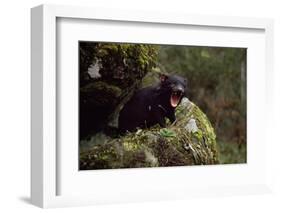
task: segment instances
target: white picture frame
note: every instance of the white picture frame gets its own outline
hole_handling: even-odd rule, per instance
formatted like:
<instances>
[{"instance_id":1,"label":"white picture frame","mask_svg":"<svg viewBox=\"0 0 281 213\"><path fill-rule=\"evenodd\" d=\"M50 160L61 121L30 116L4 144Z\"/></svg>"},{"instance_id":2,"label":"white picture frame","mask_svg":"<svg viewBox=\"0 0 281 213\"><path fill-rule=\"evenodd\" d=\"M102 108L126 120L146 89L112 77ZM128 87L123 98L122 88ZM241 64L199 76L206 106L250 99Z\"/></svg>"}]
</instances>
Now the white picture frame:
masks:
<instances>
[{"instance_id":1,"label":"white picture frame","mask_svg":"<svg viewBox=\"0 0 281 213\"><path fill-rule=\"evenodd\" d=\"M129 181L125 178L134 177L132 171L124 170L120 172L115 170L109 172L116 174L121 182L124 178L129 186L122 185L122 188L115 188L111 191L99 189L96 194L81 193L77 194L58 195L58 184L62 184L58 175L62 168L58 164L59 155L57 143L57 100L57 90L58 86L57 73L57 22L60 18L68 19L109 21L118 22L118 26L124 23L140 23L144 26L151 24L158 27L165 26L169 31L178 26L196 26L204 28L221 29L229 31L240 30L255 30L263 33L260 41L264 42L261 56L263 65L260 72L260 77L251 80L248 95L254 95L253 87L258 86L261 93L261 98L264 102L257 113L264 112L266 106L268 113L261 118L264 126L254 124L249 127L257 131L257 134L263 138L266 143L262 145L269 150L270 138L270 128L268 124L273 116L270 112L272 107L272 94L271 96L273 77L273 21L269 19L264 19L233 17L223 17L166 13L159 13L144 11L126 11L103 8L89 8L69 6L42 5L31 9L31 27L32 85L32 109L31 178L31 199L32 203L43 208L50 207L85 205L104 203L129 202L135 202L147 200L160 200L215 195L224 195L260 193L269 192L271 187L271 179L269 152L263 153L264 163L258 168L254 162L246 165L234 165L222 168L214 167L205 169L196 167L186 173L185 168L141 169L134 172L135 176L155 178L161 174L163 178L156 187L151 186L147 187L144 184L146 179L133 189ZM249 177L232 183L231 180L226 181L222 180L215 185L200 185L199 180L199 175L205 175L209 172L215 174L210 178L216 178L223 170L237 175L249 171ZM198 177L197 183L190 187L183 178L177 180L178 185L166 185L167 181L177 177L173 174L189 175L194 172L193 178ZM253 161L260 162L262 143L258 143L257 148L253 148ZM98 180L102 181L109 173L107 171L99 174ZM262 177L257 177L251 181L254 176L262 173ZM255 85L254 81L261 82L262 86ZM255 123L254 117L250 115L249 119ZM72 187L70 182L66 187ZM89 177L94 174L87 173ZM262 127L265 131L259 131ZM214 46L219 43L210 44Z\"/></svg>"}]
</instances>

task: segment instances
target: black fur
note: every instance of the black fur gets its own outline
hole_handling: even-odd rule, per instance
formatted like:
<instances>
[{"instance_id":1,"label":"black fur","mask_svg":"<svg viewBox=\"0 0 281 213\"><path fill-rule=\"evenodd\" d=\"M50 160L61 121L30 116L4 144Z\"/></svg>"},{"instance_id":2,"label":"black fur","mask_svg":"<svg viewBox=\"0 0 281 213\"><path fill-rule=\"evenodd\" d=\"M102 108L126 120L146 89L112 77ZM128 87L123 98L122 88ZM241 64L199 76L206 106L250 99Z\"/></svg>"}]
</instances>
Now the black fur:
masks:
<instances>
[{"instance_id":1,"label":"black fur","mask_svg":"<svg viewBox=\"0 0 281 213\"><path fill-rule=\"evenodd\" d=\"M178 92L180 98L178 104L181 102L182 97L186 95L186 91L187 83L186 79L176 75L166 76L168 75L161 75L160 81L157 85L144 88L136 92L133 96L124 106L119 115L119 130L122 132L130 131L130 132L134 131L138 128L147 128L152 126L158 124L162 127L166 126L165 117L167 117L171 122L175 122L175 108L171 104L171 96L173 92Z\"/></svg>"}]
</instances>

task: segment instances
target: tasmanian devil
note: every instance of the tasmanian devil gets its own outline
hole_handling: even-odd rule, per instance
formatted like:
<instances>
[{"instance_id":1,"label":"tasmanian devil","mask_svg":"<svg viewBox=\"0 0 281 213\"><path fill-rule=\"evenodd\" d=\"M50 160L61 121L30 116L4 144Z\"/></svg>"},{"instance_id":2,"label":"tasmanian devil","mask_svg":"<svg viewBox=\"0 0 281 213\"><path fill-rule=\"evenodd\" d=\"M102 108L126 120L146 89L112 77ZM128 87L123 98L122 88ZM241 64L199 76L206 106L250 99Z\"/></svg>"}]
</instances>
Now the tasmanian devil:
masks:
<instances>
[{"instance_id":1,"label":"tasmanian devil","mask_svg":"<svg viewBox=\"0 0 281 213\"><path fill-rule=\"evenodd\" d=\"M179 76L175 75L160 75L160 81L157 85L148 87L141 89L135 93L131 99L125 104L119 115L119 130L122 132L130 131L130 132L134 131L138 128L147 128L152 126L158 124L162 127L166 126L165 117L166 117L173 123L175 120L175 109L179 104L186 93L187 80Z\"/></svg>"}]
</instances>

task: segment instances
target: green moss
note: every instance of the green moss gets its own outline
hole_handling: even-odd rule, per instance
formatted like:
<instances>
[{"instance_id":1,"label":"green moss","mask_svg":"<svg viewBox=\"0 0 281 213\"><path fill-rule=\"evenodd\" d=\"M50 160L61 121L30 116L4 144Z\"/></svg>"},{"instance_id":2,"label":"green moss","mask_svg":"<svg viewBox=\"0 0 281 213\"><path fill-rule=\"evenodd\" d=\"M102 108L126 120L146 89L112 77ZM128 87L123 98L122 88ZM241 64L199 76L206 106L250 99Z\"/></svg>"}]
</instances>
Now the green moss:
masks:
<instances>
[{"instance_id":1,"label":"green moss","mask_svg":"<svg viewBox=\"0 0 281 213\"><path fill-rule=\"evenodd\" d=\"M140 149L140 145L139 145L138 141L137 141L133 139L129 141L124 140L122 143L125 151L127 151L132 152Z\"/></svg>"},{"instance_id":2,"label":"green moss","mask_svg":"<svg viewBox=\"0 0 281 213\"><path fill-rule=\"evenodd\" d=\"M215 134L211 125L204 113L195 105L188 101L186 103L182 103L177 110L177 121L176 123L165 128L160 128L158 125L149 129L141 129L134 133L129 133L124 136L117 139L114 139L103 145L93 146L89 151L80 153L80 169L121 168L156 167L154 166L179 166L190 165L213 164L218 163L218 158L216 146ZM194 132L189 132L186 128L186 126L191 119L195 119L198 130Z\"/></svg>"},{"instance_id":3,"label":"green moss","mask_svg":"<svg viewBox=\"0 0 281 213\"><path fill-rule=\"evenodd\" d=\"M160 129L159 133L162 137L171 138L172 136L172 138L176 137L176 136L175 132L170 129L164 128L162 129Z\"/></svg>"},{"instance_id":4,"label":"green moss","mask_svg":"<svg viewBox=\"0 0 281 213\"><path fill-rule=\"evenodd\" d=\"M194 104L192 103L190 103L190 105L186 107L188 107L190 108L189 113L188 112L185 119L182 120L183 123L185 121L186 123L186 118L192 118L195 119L196 123L198 127L199 131L194 134L198 139L200 138L204 138L205 142L214 150L216 150L216 136L213 127L212 127L210 122L206 115ZM178 116L183 116L183 106L182 106L177 110L179 110L177 113Z\"/></svg>"},{"instance_id":5,"label":"green moss","mask_svg":"<svg viewBox=\"0 0 281 213\"><path fill-rule=\"evenodd\" d=\"M94 48L92 57L92 61L100 61L102 65L100 72L103 78L111 81L110 82L122 88L126 88L130 84L137 80L141 80L147 73L151 71L154 66L155 68L158 51L158 45L136 44L98 43L96 43Z\"/></svg>"}]
</instances>

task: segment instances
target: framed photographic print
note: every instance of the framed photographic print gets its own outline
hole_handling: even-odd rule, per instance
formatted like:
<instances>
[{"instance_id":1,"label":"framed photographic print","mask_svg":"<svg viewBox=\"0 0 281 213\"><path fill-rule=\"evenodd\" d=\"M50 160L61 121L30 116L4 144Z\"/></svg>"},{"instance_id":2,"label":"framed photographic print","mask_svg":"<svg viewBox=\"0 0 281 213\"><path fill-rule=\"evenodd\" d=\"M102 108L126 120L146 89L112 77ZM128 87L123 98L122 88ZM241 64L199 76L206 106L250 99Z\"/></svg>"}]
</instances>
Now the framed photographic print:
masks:
<instances>
[{"instance_id":1,"label":"framed photographic print","mask_svg":"<svg viewBox=\"0 0 281 213\"><path fill-rule=\"evenodd\" d=\"M145 11L126 11L107 9L43 5L32 9L32 127L31 198L33 204L43 207L85 205L101 203L136 202L147 200L160 200L213 195L223 195L261 193L270 191L270 168L268 158L271 111L272 103L271 93L273 75L272 60L272 35L273 25L272 20L266 19L207 16L199 16L184 14L153 13Z\"/></svg>"}]
</instances>

